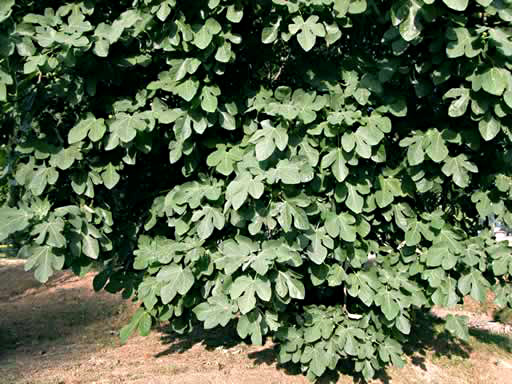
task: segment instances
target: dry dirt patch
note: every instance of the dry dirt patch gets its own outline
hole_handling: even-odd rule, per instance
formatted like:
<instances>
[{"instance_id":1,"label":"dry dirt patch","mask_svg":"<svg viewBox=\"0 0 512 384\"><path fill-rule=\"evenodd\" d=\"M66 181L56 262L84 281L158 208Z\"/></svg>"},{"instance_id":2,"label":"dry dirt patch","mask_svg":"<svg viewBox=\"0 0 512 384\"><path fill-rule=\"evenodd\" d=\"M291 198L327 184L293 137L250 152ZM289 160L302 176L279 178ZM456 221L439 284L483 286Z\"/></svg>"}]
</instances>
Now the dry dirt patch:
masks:
<instances>
[{"instance_id":1,"label":"dry dirt patch","mask_svg":"<svg viewBox=\"0 0 512 384\"><path fill-rule=\"evenodd\" d=\"M277 366L275 349L271 342L262 347L239 344L232 329L197 332L184 338L167 333L164 329L156 330L146 338L135 336L124 345L119 344L117 332L137 307L134 303L121 300L121 296L92 292L92 273L80 279L68 273L60 273L43 286L34 281L29 273L25 273L21 262L0 260L0 384L183 384L224 384L233 383L306 384L307 380L302 376ZM408 365L402 370L391 368L378 382L400 384L428 383L483 384L512 384L512 344L509 336L494 334L485 330L473 330L469 344L458 342L439 330L439 325L435 318L426 318L416 332L415 339L408 348ZM331 380L340 383L353 383L352 377L342 375Z\"/></svg>"}]
</instances>

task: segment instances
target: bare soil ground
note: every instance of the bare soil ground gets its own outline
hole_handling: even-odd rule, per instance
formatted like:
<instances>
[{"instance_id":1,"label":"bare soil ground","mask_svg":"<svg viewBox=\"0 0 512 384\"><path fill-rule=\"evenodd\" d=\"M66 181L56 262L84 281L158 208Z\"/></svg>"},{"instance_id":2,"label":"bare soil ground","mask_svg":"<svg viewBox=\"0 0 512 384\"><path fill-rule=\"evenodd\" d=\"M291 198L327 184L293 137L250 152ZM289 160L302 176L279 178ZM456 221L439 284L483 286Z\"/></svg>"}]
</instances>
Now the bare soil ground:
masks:
<instances>
[{"instance_id":1,"label":"bare soil ground","mask_svg":"<svg viewBox=\"0 0 512 384\"><path fill-rule=\"evenodd\" d=\"M92 286L93 273L79 279L68 273L60 273L43 286L34 281L30 273L24 273L21 261L0 260L0 384L232 384L282 384L307 383L306 379L296 372L276 365L276 350L270 341L263 348L238 343L233 329L221 329L180 337L159 329L146 338L134 336L124 345L120 345L117 333L136 308L136 304L107 293L93 293ZM489 304L482 306L469 302L454 310L469 316L473 326L468 344L457 341L441 330L440 321L435 317L421 318L413 331L412 342L406 347L408 363L404 369L390 368L375 383L420 384L512 384L512 341L508 328L494 323L492 317L493 306ZM352 376L342 375L326 378L325 382L354 383ZM444 316L440 310L436 315Z\"/></svg>"}]
</instances>

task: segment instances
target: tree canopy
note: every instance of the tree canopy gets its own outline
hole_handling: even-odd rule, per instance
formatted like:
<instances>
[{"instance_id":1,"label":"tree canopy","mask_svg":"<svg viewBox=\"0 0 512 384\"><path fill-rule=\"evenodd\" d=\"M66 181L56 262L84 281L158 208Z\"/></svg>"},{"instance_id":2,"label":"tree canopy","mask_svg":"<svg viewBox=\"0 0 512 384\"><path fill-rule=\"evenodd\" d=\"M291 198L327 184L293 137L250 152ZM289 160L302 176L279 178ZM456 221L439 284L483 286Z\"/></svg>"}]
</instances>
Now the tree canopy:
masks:
<instances>
[{"instance_id":1,"label":"tree canopy","mask_svg":"<svg viewBox=\"0 0 512 384\"><path fill-rule=\"evenodd\" d=\"M351 361L355 372L370 380L385 365L402 365L402 346L409 336L414 311L459 304L466 295L482 301L491 288L499 305L512 305L512 255L507 243L497 243L481 220L491 214L512 227L512 0L142 0L96 1L0 0L0 111L1 177L9 182L9 204L0 209L0 242L10 238L21 244L20 255L28 258L26 265L42 283L63 267L82 275L98 264L100 268L93 287L137 298L142 305L120 336L124 339L136 330L145 335L157 321L168 321L177 332L235 324L240 337L256 344L271 336L279 345L279 362L297 364L312 381L344 361ZM460 338L468 337L464 318L448 317L445 328Z\"/></svg>"}]
</instances>

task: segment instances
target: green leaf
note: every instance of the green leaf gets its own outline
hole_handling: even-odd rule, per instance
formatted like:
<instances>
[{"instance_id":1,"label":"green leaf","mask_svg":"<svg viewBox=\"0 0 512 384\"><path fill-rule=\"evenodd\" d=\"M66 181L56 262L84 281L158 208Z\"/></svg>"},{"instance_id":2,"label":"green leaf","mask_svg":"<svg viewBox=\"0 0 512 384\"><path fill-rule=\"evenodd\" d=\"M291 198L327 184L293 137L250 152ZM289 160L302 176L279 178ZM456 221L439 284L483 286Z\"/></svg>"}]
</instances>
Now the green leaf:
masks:
<instances>
[{"instance_id":1,"label":"green leaf","mask_svg":"<svg viewBox=\"0 0 512 384\"><path fill-rule=\"evenodd\" d=\"M505 90L507 86L507 81L504 70L497 68L493 67L484 72L480 77L481 84L483 89L487 92L493 95L497 96L501 96Z\"/></svg>"},{"instance_id":2,"label":"green leaf","mask_svg":"<svg viewBox=\"0 0 512 384\"><path fill-rule=\"evenodd\" d=\"M158 262L162 264L168 264L173 258L179 248L174 241L158 237L156 238L150 238L142 235L139 239L138 247L134 252L135 258L133 267L137 270L142 270L146 269L154 263Z\"/></svg>"},{"instance_id":3,"label":"green leaf","mask_svg":"<svg viewBox=\"0 0 512 384\"><path fill-rule=\"evenodd\" d=\"M402 333L406 335L409 335L411 330L411 323L407 317L402 314L402 315L396 318L395 323L396 328ZM380 355L380 350L379 353Z\"/></svg>"},{"instance_id":4,"label":"green leaf","mask_svg":"<svg viewBox=\"0 0 512 384\"><path fill-rule=\"evenodd\" d=\"M101 139L106 130L106 127L103 119L97 119L91 116L86 119L81 121L69 131L68 136L68 143L73 144L81 141L89 135L89 138L93 141L97 141Z\"/></svg>"},{"instance_id":5,"label":"green leaf","mask_svg":"<svg viewBox=\"0 0 512 384\"><path fill-rule=\"evenodd\" d=\"M137 289L137 296L143 303L146 309L150 311L153 309L158 302L158 297L160 294L161 284L153 277L148 277L143 280L139 285ZM106 284L106 277L104 282Z\"/></svg>"},{"instance_id":6,"label":"green leaf","mask_svg":"<svg viewBox=\"0 0 512 384\"><path fill-rule=\"evenodd\" d=\"M348 12L351 14L360 14L366 11L367 9L367 1L365 0L351 0Z\"/></svg>"},{"instance_id":7,"label":"green leaf","mask_svg":"<svg viewBox=\"0 0 512 384\"><path fill-rule=\"evenodd\" d=\"M503 96L503 98L506 104L509 108L512 108L512 87L510 84L508 89Z\"/></svg>"},{"instance_id":8,"label":"green leaf","mask_svg":"<svg viewBox=\"0 0 512 384\"><path fill-rule=\"evenodd\" d=\"M486 294L489 288L489 284L487 280L483 277L480 271L473 269L471 272L461 277L458 282L458 288L460 292L464 295L470 294L472 298L483 303L486 299Z\"/></svg>"},{"instance_id":9,"label":"green leaf","mask_svg":"<svg viewBox=\"0 0 512 384\"><path fill-rule=\"evenodd\" d=\"M193 274L189 268L183 269L180 265L172 264L162 268L158 273L156 277L158 282L162 283L160 293L163 304L168 304L175 298L178 293L183 296L191 289L194 283L195 279Z\"/></svg>"},{"instance_id":10,"label":"green leaf","mask_svg":"<svg viewBox=\"0 0 512 384\"><path fill-rule=\"evenodd\" d=\"M492 258L494 259L492 263L492 267L493 271L496 276L500 276L508 274L512 275L512 254L508 248L499 248L490 252Z\"/></svg>"},{"instance_id":11,"label":"green leaf","mask_svg":"<svg viewBox=\"0 0 512 384\"><path fill-rule=\"evenodd\" d=\"M231 275L246 263L249 261L255 262L254 253L260 249L249 239L243 236L236 236L234 240L230 239L222 242L220 249L222 256L216 259L215 262L218 268L223 269L226 274ZM260 274L264 276L264 273Z\"/></svg>"},{"instance_id":12,"label":"green leaf","mask_svg":"<svg viewBox=\"0 0 512 384\"><path fill-rule=\"evenodd\" d=\"M427 266L432 267L436 267L440 266L445 262L453 257L448 247L445 247L443 243L443 245L430 248L425 255L426 261ZM452 269L450 268L444 268L447 269ZM456 262L456 257L455 260Z\"/></svg>"},{"instance_id":13,"label":"green leaf","mask_svg":"<svg viewBox=\"0 0 512 384\"><path fill-rule=\"evenodd\" d=\"M260 199L264 192L264 184L257 179L253 179L251 175L246 172L231 182L228 186L226 190L226 198L231 204L235 210L238 210L245 202L249 196L249 195L255 199Z\"/></svg>"},{"instance_id":14,"label":"green leaf","mask_svg":"<svg viewBox=\"0 0 512 384\"><path fill-rule=\"evenodd\" d=\"M165 21L168 17L170 15L171 9L168 3L166 2L162 2L164 3L161 3L156 15L160 21Z\"/></svg>"},{"instance_id":15,"label":"green leaf","mask_svg":"<svg viewBox=\"0 0 512 384\"><path fill-rule=\"evenodd\" d=\"M218 101L217 97L221 94L219 89L215 87L203 87L200 97L201 101L201 106L204 111L212 113L216 111L218 106Z\"/></svg>"},{"instance_id":16,"label":"green leaf","mask_svg":"<svg viewBox=\"0 0 512 384\"><path fill-rule=\"evenodd\" d=\"M292 202L286 201L279 205L279 212L278 221L281 226L285 231L289 232L292 227L292 218L294 227L300 230L306 230L310 228L310 224L306 213L303 209Z\"/></svg>"},{"instance_id":17,"label":"green leaf","mask_svg":"<svg viewBox=\"0 0 512 384\"><path fill-rule=\"evenodd\" d=\"M448 331L455 336L465 341L469 339L468 324L468 318L464 316L456 316L451 314L446 317L446 322L445 326Z\"/></svg>"},{"instance_id":18,"label":"green leaf","mask_svg":"<svg viewBox=\"0 0 512 384\"><path fill-rule=\"evenodd\" d=\"M387 178L379 177L380 190L375 193L375 200L377 204L380 208L384 208L392 203L393 203L395 196L399 196L403 194L401 182L397 179L393 178Z\"/></svg>"},{"instance_id":19,"label":"green leaf","mask_svg":"<svg viewBox=\"0 0 512 384\"><path fill-rule=\"evenodd\" d=\"M216 201L221 195L221 191L219 187L214 185L210 185L205 183L201 183L194 181L179 185L174 191L170 193L166 199L173 200L173 202L179 205L187 204L194 209L200 206L203 200L206 199L212 201Z\"/></svg>"},{"instance_id":20,"label":"green leaf","mask_svg":"<svg viewBox=\"0 0 512 384\"><path fill-rule=\"evenodd\" d=\"M469 172L473 172L474 173L478 172L478 168L467 160L467 155L461 154L454 158L448 158L442 168L442 172L447 176L452 176L454 182L458 187L464 188L468 186L470 181Z\"/></svg>"},{"instance_id":21,"label":"green leaf","mask_svg":"<svg viewBox=\"0 0 512 384\"><path fill-rule=\"evenodd\" d=\"M336 17L340 18L344 17L347 13L350 5L350 0L335 0L333 8L336 13Z\"/></svg>"},{"instance_id":22,"label":"green leaf","mask_svg":"<svg viewBox=\"0 0 512 384\"><path fill-rule=\"evenodd\" d=\"M341 338L340 347L345 353L350 356L357 356L357 348L360 343L360 340L365 340L365 335L362 329L350 325L347 327L337 327L336 334Z\"/></svg>"},{"instance_id":23,"label":"green leaf","mask_svg":"<svg viewBox=\"0 0 512 384\"><path fill-rule=\"evenodd\" d=\"M348 193L347 197L345 201L346 206L353 212L356 213L361 213L363 208L364 202L364 201L363 197L357 192L356 187L350 184L347 184Z\"/></svg>"},{"instance_id":24,"label":"green leaf","mask_svg":"<svg viewBox=\"0 0 512 384\"><path fill-rule=\"evenodd\" d=\"M59 176L59 174L54 168L40 167L34 174L31 181L30 180L29 188L36 197L42 195L49 183L50 185L55 184Z\"/></svg>"},{"instance_id":25,"label":"green leaf","mask_svg":"<svg viewBox=\"0 0 512 384\"><path fill-rule=\"evenodd\" d=\"M453 278L448 278L443 281L434 293L432 297L432 301L437 305L448 307L452 307L459 303L460 299L456 292L457 284L456 280L452 279Z\"/></svg>"},{"instance_id":26,"label":"green leaf","mask_svg":"<svg viewBox=\"0 0 512 384\"><path fill-rule=\"evenodd\" d=\"M89 119L81 121L81 122L70 130L68 136L68 142L71 144L78 142L84 139L87 135L92 126L95 122L97 120L93 118L89 118Z\"/></svg>"},{"instance_id":27,"label":"green leaf","mask_svg":"<svg viewBox=\"0 0 512 384\"><path fill-rule=\"evenodd\" d=\"M447 56L450 58L455 58L463 56L470 58L477 56L481 51L480 49L473 47L478 44L478 36L472 36L469 30L465 28L461 27L459 28L452 28L448 29L446 36L450 41L448 43L446 49Z\"/></svg>"},{"instance_id":28,"label":"green leaf","mask_svg":"<svg viewBox=\"0 0 512 384\"><path fill-rule=\"evenodd\" d=\"M479 130L482 137L485 141L489 141L495 138L499 133L501 129L500 122L492 116L492 115L489 111L479 123Z\"/></svg>"},{"instance_id":29,"label":"green leaf","mask_svg":"<svg viewBox=\"0 0 512 384\"><path fill-rule=\"evenodd\" d=\"M322 376L325 372L327 368L327 364L328 362L326 358L326 354L324 349L317 345L313 350L312 357L310 364L310 368L313 373L318 377Z\"/></svg>"},{"instance_id":30,"label":"green leaf","mask_svg":"<svg viewBox=\"0 0 512 384\"><path fill-rule=\"evenodd\" d=\"M241 161L243 153L237 148L227 151L227 147L223 144L217 145L217 150L209 155L207 159L207 165L211 167L215 167L217 171L223 175L227 176L231 174L234 170L234 166L236 162Z\"/></svg>"},{"instance_id":31,"label":"green leaf","mask_svg":"<svg viewBox=\"0 0 512 384\"><path fill-rule=\"evenodd\" d=\"M120 176L115 168L112 164L113 163L109 163L105 170L101 175L102 178L105 186L109 189L113 189L117 184L120 180Z\"/></svg>"},{"instance_id":32,"label":"green leaf","mask_svg":"<svg viewBox=\"0 0 512 384\"><path fill-rule=\"evenodd\" d=\"M418 14L421 10L423 5L421 2L413 0L408 3L407 10L407 15L404 19L400 24L399 28L400 34L405 41L411 41L415 39L420 36L421 32L422 26L418 19L419 19ZM398 20L393 22L395 24Z\"/></svg>"},{"instance_id":33,"label":"green leaf","mask_svg":"<svg viewBox=\"0 0 512 384\"><path fill-rule=\"evenodd\" d=\"M176 93L177 94L186 101L190 102L194 97L196 95L199 88L199 83L197 80L189 79L185 81L180 83L175 89Z\"/></svg>"},{"instance_id":34,"label":"green leaf","mask_svg":"<svg viewBox=\"0 0 512 384\"><path fill-rule=\"evenodd\" d=\"M349 170L347 166L347 162L344 154L342 148L336 148L338 149L333 149L327 154L322 158L321 167L324 168L331 167L333 174L336 178L338 182L343 182L349 174Z\"/></svg>"},{"instance_id":35,"label":"green leaf","mask_svg":"<svg viewBox=\"0 0 512 384\"><path fill-rule=\"evenodd\" d=\"M304 338L307 343L312 343L317 341L321 339L321 338L325 339L329 339L332 334L334 330L334 324L331 318L325 317L321 317L315 321L311 327L306 328L304 335Z\"/></svg>"},{"instance_id":36,"label":"green leaf","mask_svg":"<svg viewBox=\"0 0 512 384\"><path fill-rule=\"evenodd\" d=\"M380 291L382 289L382 285L379 281L376 275L374 270L367 272L361 271L348 275L346 280L348 288L348 293L350 296L359 298L366 306L370 306L373 303L376 291Z\"/></svg>"},{"instance_id":37,"label":"green leaf","mask_svg":"<svg viewBox=\"0 0 512 384\"><path fill-rule=\"evenodd\" d=\"M284 184L291 185L310 182L314 177L314 171L307 159L299 156L289 159L280 160L273 172L268 173L267 181L273 184L280 181Z\"/></svg>"},{"instance_id":38,"label":"green leaf","mask_svg":"<svg viewBox=\"0 0 512 384\"><path fill-rule=\"evenodd\" d=\"M308 235L308 238L312 241L307 251L308 256L316 265L322 265L328 254L328 249L333 249L334 243L332 239L327 234L325 228L320 228L313 231L313 233Z\"/></svg>"},{"instance_id":39,"label":"green leaf","mask_svg":"<svg viewBox=\"0 0 512 384\"><path fill-rule=\"evenodd\" d=\"M380 307L386 318L390 321L394 319L399 315L400 311L400 307L393 295L391 291L384 290L377 293L374 300L376 305L380 306Z\"/></svg>"},{"instance_id":40,"label":"green leaf","mask_svg":"<svg viewBox=\"0 0 512 384\"><path fill-rule=\"evenodd\" d=\"M120 332L120 337L121 343L125 343L131 335L139 326L139 324L142 318L145 317L146 313L143 308L139 308L135 313L129 323L122 328Z\"/></svg>"},{"instance_id":41,"label":"green leaf","mask_svg":"<svg viewBox=\"0 0 512 384\"><path fill-rule=\"evenodd\" d=\"M225 295L217 295L209 298L207 302L202 303L196 306L193 311L199 321L204 322L204 329L211 329L219 325L224 327L232 320L237 309Z\"/></svg>"},{"instance_id":42,"label":"green leaf","mask_svg":"<svg viewBox=\"0 0 512 384\"><path fill-rule=\"evenodd\" d=\"M237 300L241 313L246 314L256 307L256 294L262 301L269 301L271 297L271 288L270 281L263 277L257 277L253 279L247 276L241 276L235 280L231 286L230 293L231 299Z\"/></svg>"},{"instance_id":43,"label":"green leaf","mask_svg":"<svg viewBox=\"0 0 512 384\"><path fill-rule=\"evenodd\" d=\"M225 223L225 218L221 211L216 208L210 206L206 206L200 211L196 211L192 217L192 221L195 222L199 221L199 222L196 228L198 234L201 240L205 240L211 236L215 228L220 230L224 227Z\"/></svg>"},{"instance_id":44,"label":"green leaf","mask_svg":"<svg viewBox=\"0 0 512 384\"><path fill-rule=\"evenodd\" d=\"M234 5L230 5L227 10L226 14L226 18L230 21L234 23L238 23L242 20L243 14L243 8L238 8L238 7Z\"/></svg>"},{"instance_id":45,"label":"green leaf","mask_svg":"<svg viewBox=\"0 0 512 384\"><path fill-rule=\"evenodd\" d=\"M37 280L42 283L46 283L54 273L54 272L62 269L64 265L65 259L62 255L58 256L53 253L53 248L47 245L31 248L30 249L30 258L26 262L24 267L26 271L35 269L34 274Z\"/></svg>"},{"instance_id":46,"label":"green leaf","mask_svg":"<svg viewBox=\"0 0 512 384\"><path fill-rule=\"evenodd\" d=\"M470 90L466 88L453 88L444 95L443 98L453 98L455 99L451 104L448 110L448 115L451 117L459 117L465 114L466 111L469 104L470 98Z\"/></svg>"},{"instance_id":47,"label":"green leaf","mask_svg":"<svg viewBox=\"0 0 512 384\"><path fill-rule=\"evenodd\" d=\"M235 242L234 240L227 240L222 243L221 249L222 257L215 260L216 267L223 269L229 275L233 274L236 270L240 268L249 258L250 252L251 254L251 249L244 246L244 243Z\"/></svg>"},{"instance_id":48,"label":"green leaf","mask_svg":"<svg viewBox=\"0 0 512 384\"><path fill-rule=\"evenodd\" d=\"M207 48L210 44L213 38L212 34L206 25L205 25L195 34L194 39L194 45L196 45L199 49L203 50Z\"/></svg>"},{"instance_id":49,"label":"green leaf","mask_svg":"<svg viewBox=\"0 0 512 384\"><path fill-rule=\"evenodd\" d=\"M333 238L341 237L345 241L350 242L354 242L356 239L357 227L354 225L356 221L354 217L347 213L342 213L338 215L331 213L327 217L325 224L326 229L328 234Z\"/></svg>"},{"instance_id":50,"label":"green leaf","mask_svg":"<svg viewBox=\"0 0 512 384\"><path fill-rule=\"evenodd\" d=\"M411 145L410 145L408 149L407 154L408 161L411 166L413 166L421 164L424 160L424 155L423 144L422 140L417 140Z\"/></svg>"},{"instance_id":51,"label":"green leaf","mask_svg":"<svg viewBox=\"0 0 512 384\"><path fill-rule=\"evenodd\" d=\"M325 25L326 33L325 39L328 47L332 45L336 42L342 37L342 33L338 25L334 23L335 24L327 24Z\"/></svg>"},{"instance_id":52,"label":"green leaf","mask_svg":"<svg viewBox=\"0 0 512 384\"><path fill-rule=\"evenodd\" d=\"M441 132L436 129L431 129L428 133L426 137L427 146L426 151L427 154L434 162L439 163L443 161L448 156L449 152L444 139Z\"/></svg>"},{"instance_id":53,"label":"green leaf","mask_svg":"<svg viewBox=\"0 0 512 384\"><path fill-rule=\"evenodd\" d=\"M235 117L227 112L220 111L219 118L219 122L222 127L227 130L232 131L236 130L237 126Z\"/></svg>"},{"instance_id":54,"label":"green leaf","mask_svg":"<svg viewBox=\"0 0 512 384\"><path fill-rule=\"evenodd\" d=\"M263 161L269 158L274 152L276 148L283 152L288 144L288 135L286 129L280 126L276 127L273 126L270 120L265 120L260 123L262 128L256 131L251 138L250 142L256 145L255 149L256 153L256 157L258 161Z\"/></svg>"},{"instance_id":55,"label":"green leaf","mask_svg":"<svg viewBox=\"0 0 512 384\"><path fill-rule=\"evenodd\" d=\"M0 3L0 23L7 19L11 14L12 10L12 8L15 4L15 0L1 0Z\"/></svg>"},{"instance_id":56,"label":"green leaf","mask_svg":"<svg viewBox=\"0 0 512 384\"><path fill-rule=\"evenodd\" d=\"M183 80L187 75L195 73L201 64L201 61L195 58L188 58L184 60L171 60L170 63L173 66L169 74L173 76L176 81Z\"/></svg>"},{"instance_id":57,"label":"green leaf","mask_svg":"<svg viewBox=\"0 0 512 384\"><path fill-rule=\"evenodd\" d=\"M146 336L150 334L152 323L152 318L150 314L146 312L141 316L141 317L138 324L138 329L141 336Z\"/></svg>"},{"instance_id":58,"label":"green leaf","mask_svg":"<svg viewBox=\"0 0 512 384\"><path fill-rule=\"evenodd\" d=\"M305 288L302 282L298 279L292 274L288 272L279 271L276 283L277 284L276 288L278 294L283 297L287 294L292 298L300 300L304 300L305 296ZM279 289L277 286L282 286ZM283 290L281 293L281 289Z\"/></svg>"},{"instance_id":59,"label":"green leaf","mask_svg":"<svg viewBox=\"0 0 512 384\"><path fill-rule=\"evenodd\" d=\"M318 23L319 17L315 15L310 15L306 21L300 16L296 16L293 20L294 23L289 25L289 30L292 35L297 35L297 39L301 47L307 52L311 50L314 46L316 42L316 37L324 37L326 33L323 24Z\"/></svg>"},{"instance_id":60,"label":"green leaf","mask_svg":"<svg viewBox=\"0 0 512 384\"><path fill-rule=\"evenodd\" d=\"M30 221L33 217L33 213L22 209L11 208L5 207L0 207L0 241L4 241L11 235L19 231L26 229L29 225Z\"/></svg>"},{"instance_id":61,"label":"green leaf","mask_svg":"<svg viewBox=\"0 0 512 384\"><path fill-rule=\"evenodd\" d=\"M62 248L66 246L67 241L63 234L65 223L61 218L55 218L48 221L39 224L35 226L32 232L33 235L38 235L36 241L39 245L45 243L50 246L56 248Z\"/></svg>"},{"instance_id":62,"label":"green leaf","mask_svg":"<svg viewBox=\"0 0 512 384\"><path fill-rule=\"evenodd\" d=\"M510 41L509 34L504 28L490 28L489 31L490 45L496 47L496 50L506 57L510 57L512 54L512 42Z\"/></svg>"},{"instance_id":63,"label":"green leaf","mask_svg":"<svg viewBox=\"0 0 512 384\"><path fill-rule=\"evenodd\" d=\"M83 235L82 238L82 250L85 255L90 258L95 260L98 259L99 255L99 244L98 240L89 234L87 235Z\"/></svg>"},{"instance_id":64,"label":"green leaf","mask_svg":"<svg viewBox=\"0 0 512 384\"><path fill-rule=\"evenodd\" d=\"M314 167L318 164L319 160L319 154L318 150L314 148L305 140L300 144L300 150L299 155L305 157L308 161L310 166Z\"/></svg>"},{"instance_id":65,"label":"green leaf","mask_svg":"<svg viewBox=\"0 0 512 384\"><path fill-rule=\"evenodd\" d=\"M147 126L146 122L137 115L130 115L125 113L121 113L116 115L115 119L111 122L109 127L111 131L119 137L122 142L127 143L133 141L138 131L143 131Z\"/></svg>"},{"instance_id":66,"label":"green leaf","mask_svg":"<svg viewBox=\"0 0 512 384\"><path fill-rule=\"evenodd\" d=\"M422 237L421 235L423 231L423 227L424 225L421 221L415 220L411 220L406 231L405 237L406 245L408 246L412 246L416 245L420 243Z\"/></svg>"},{"instance_id":67,"label":"green leaf","mask_svg":"<svg viewBox=\"0 0 512 384\"><path fill-rule=\"evenodd\" d=\"M221 46L219 47L214 58L218 61L222 63L228 63L230 60L232 56L231 44L227 42L226 42Z\"/></svg>"},{"instance_id":68,"label":"green leaf","mask_svg":"<svg viewBox=\"0 0 512 384\"><path fill-rule=\"evenodd\" d=\"M83 158L81 152L77 146L74 146L66 148L61 148L58 153L52 155L50 161L50 166L58 168L62 170L66 170L70 168L74 164L76 160L82 160Z\"/></svg>"},{"instance_id":69,"label":"green leaf","mask_svg":"<svg viewBox=\"0 0 512 384\"><path fill-rule=\"evenodd\" d=\"M395 340L388 337L385 341L380 344L378 350L379 356L384 362L392 364L402 369L405 365L405 363L402 359L401 356L403 353L401 345Z\"/></svg>"},{"instance_id":70,"label":"green leaf","mask_svg":"<svg viewBox=\"0 0 512 384\"><path fill-rule=\"evenodd\" d=\"M240 337L244 339L251 335L251 340L253 344L259 345L263 344L262 330L263 326L262 322L263 322L261 314L254 311L248 314L240 316L237 325L237 331Z\"/></svg>"},{"instance_id":71,"label":"green leaf","mask_svg":"<svg viewBox=\"0 0 512 384\"><path fill-rule=\"evenodd\" d=\"M342 151L341 149L337 149L336 152L336 157L334 162L332 166L332 171L338 182L343 182L348 175L349 171L346 165L346 161Z\"/></svg>"},{"instance_id":72,"label":"green leaf","mask_svg":"<svg viewBox=\"0 0 512 384\"><path fill-rule=\"evenodd\" d=\"M155 98L152 103L152 110L153 114L158 121L163 124L170 124L175 122L179 117L183 116L183 111L179 109L169 109L167 105L157 98Z\"/></svg>"},{"instance_id":73,"label":"green leaf","mask_svg":"<svg viewBox=\"0 0 512 384\"><path fill-rule=\"evenodd\" d=\"M271 25L271 26L263 28L261 36L261 40L263 44L270 44L274 42L278 38L279 30L282 18L279 18L276 22Z\"/></svg>"},{"instance_id":74,"label":"green leaf","mask_svg":"<svg viewBox=\"0 0 512 384\"><path fill-rule=\"evenodd\" d=\"M470 0L443 0L444 3L450 8L457 11L463 11L468 7L469 1Z\"/></svg>"}]
</instances>

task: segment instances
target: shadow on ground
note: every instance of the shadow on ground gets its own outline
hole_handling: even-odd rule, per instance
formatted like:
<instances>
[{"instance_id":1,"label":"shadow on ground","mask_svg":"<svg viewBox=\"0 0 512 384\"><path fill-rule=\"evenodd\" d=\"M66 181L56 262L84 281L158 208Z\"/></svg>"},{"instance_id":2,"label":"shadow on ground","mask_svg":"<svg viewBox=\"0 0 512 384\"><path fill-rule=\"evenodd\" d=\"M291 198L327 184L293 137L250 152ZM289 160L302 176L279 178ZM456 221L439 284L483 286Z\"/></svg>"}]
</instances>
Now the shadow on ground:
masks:
<instances>
[{"instance_id":1,"label":"shadow on ground","mask_svg":"<svg viewBox=\"0 0 512 384\"><path fill-rule=\"evenodd\" d=\"M425 370L427 369L425 363L428 358L429 353L436 357L444 356L450 359L455 357L462 358L469 358L472 348L468 343L454 337L450 333L443 329L443 320L431 314L419 312L415 314L416 318L411 329L412 336L404 347L404 352L411 358L411 362Z\"/></svg>"},{"instance_id":2,"label":"shadow on ground","mask_svg":"<svg viewBox=\"0 0 512 384\"><path fill-rule=\"evenodd\" d=\"M2 381L2 372L7 372L14 379L5 381L13 384L23 370L46 370L50 367L58 367L90 352L98 351L98 345L118 339L112 333L125 324L130 312L120 296L94 293L91 288L92 275L83 279L74 277L69 274L59 274L43 287L28 276L19 263L7 265L0 264L0 381ZM490 350L512 353L512 342L508 337L472 328L470 342L466 343L454 338L442 329L442 320L432 315L419 313L416 317L409 342L404 348L412 363L421 369L427 370L429 362L433 356L461 360L469 357L473 349L485 344ZM189 335L182 336L163 328L160 342L164 345L164 351L160 352L162 347L155 338L155 345L147 347L147 354L165 361L164 356L184 353L199 345L208 350L236 348L251 359L255 366L275 366L279 347L269 341L262 347L248 347L241 345L234 324L230 326L206 331L199 328ZM319 382L323 384L336 382L341 374L352 375L352 366L340 364L336 372L331 372ZM289 375L302 375L297 366L290 365L276 367ZM133 345L125 352L135 356L144 346ZM389 377L384 370L378 377L383 383L390 382ZM118 367L121 355L113 355L112 367ZM187 361L197 361L193 351ZM44 354L46 359L44 364L36 361ZM130 360L130 364L135 364L138 360ZM160 365L155 363L156 370ZM361 380L355 376L355 381Z\"/></svg>"},{"instance_id":3,"label":"shadow on ground","mask_svg":"<svg viewBox=\"0 0 512 384\"><path fill-rule=\"evenodd\" d=\"M240 339L237 334L236 329L231 324L224 328L217 327L217 328L209 330L204 330L198 327L195 328L190 334L182 335L172 331L168 327L163 327L159 329L163 334L161 340L163 344L169 345L169 347L155 356L157 357L161 357L175 353L183 353L190 349L197 344L204 346L209 351L214 350L220 347L227 349L234 347L240 344Z\"/></svg>"},{"instance_id":4,"label":"shadow on ground","mask_svg":"<svg viewBox=\"0 0 512 384\"><path fill-rule=\"evenodd\" d=\"M31 272L26 272L24 269L22 260L10 259L8 260L0 259L0 304L7 302L11 302L16 300L18 296L28 294L33 295L45 290L65 285L67 282L76 281L76 277L72 275L60 272L53 276L46 284L42 284L33 278L32 277Z\"/></svg>"},{"instance_id":5,"label":"shadow on ground","mask_svg":"<svg viewBox=\"0 0 512 384\"><path fill-rule=\"evenodd\" d=\"M63 343L68 339L83 334L84 328L93 323L104 322L108 328L108 320L119 313L119 299L113 297L111 301L103 300L98 300L98 296L91 292L89 286L79 279L69 274L58 274L46 284L42 285L31 278L26 278L29 273L24 271L21 263L0 266L0 361L10 351L18 350L30 353L37 349L39 353L44 354L48 343L54 346ZM98 332L104 331L100 328Z\"/></svg>"},{"instance_id":6,"label":"shadow on ground","mask_svg":"<svg viewBox=\"0 0 512 384\"><path fill-rule=\"evenodd\" d=\"M450 359L468 359L473 349L470 344L454 337L443 328L443 320L431 314L418 312L411 333L412 337L404 347L404 351L413 364L427 371L426 361L433 356L437 358L442 357ZM160 331L164 334L161 339L163 345L168 343L169 347L154 357L160 357L175 353L183 353L198 344L209 350L214 350L220 347L227 349L237 346L240 342L234 324L230 323L226 328L217 328L210 330L195 329L191 334L180 335L167 328L161 328ZM492 333L488 331L471 328L470 333L478 342L489 345L508 353L512 352L512 341L509 337ZM272 365L277 363L278 346L268 342L267 346L255 352L249 352L248 357L252 359L256 365ZM319 383L325 384L337 382L341 374L353 376L355 382L363 382L362 378L354 375L353 366L349 364L340 364L337 371L328 373ZM276 365L280 369L284 369L287 374L294 375L301 375L300 369L295 365ZM380 371L377 377L382 383L390 383L390 378L385 371Z\"/></svg>"},{"instance_id":7,"label":"shadow on ground","mask_svg":"<svg viewBox=\"0 0 512 384\"><path fill-rule=\"evenodd\" d=\"M508 353L512 353L512 339L504 335L496 334L484 330L478 329L470 329L470 335L474 337L477 341L484 344L491 345L503 351Z\"/></svg>"}]
</instances>

